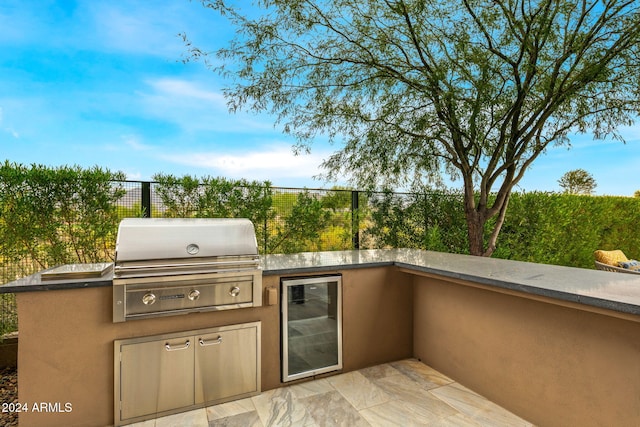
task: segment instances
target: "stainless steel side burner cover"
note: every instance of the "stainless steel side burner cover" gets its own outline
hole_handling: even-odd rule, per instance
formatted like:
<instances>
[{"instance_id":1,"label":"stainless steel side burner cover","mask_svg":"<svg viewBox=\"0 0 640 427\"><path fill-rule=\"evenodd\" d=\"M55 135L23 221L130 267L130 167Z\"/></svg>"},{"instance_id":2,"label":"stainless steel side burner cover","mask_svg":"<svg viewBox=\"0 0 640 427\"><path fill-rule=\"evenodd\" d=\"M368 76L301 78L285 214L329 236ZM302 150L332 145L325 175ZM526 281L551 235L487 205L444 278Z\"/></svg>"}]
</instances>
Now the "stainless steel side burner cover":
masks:
<instances>
[{"instance_id":1,"label":"stainless steel side burner cover","mask_svg":"<svg viewBox=\"0 0 640 427\"><path fill-rule=\"evenodd\" d=\"M254 226L248 219L152 219L137 218L122 220L117 237L113 287L114 293L113 322L142 318L194 312L260 306L262 302L261 293L262 278Z\"/></svg>"}]
</instances>

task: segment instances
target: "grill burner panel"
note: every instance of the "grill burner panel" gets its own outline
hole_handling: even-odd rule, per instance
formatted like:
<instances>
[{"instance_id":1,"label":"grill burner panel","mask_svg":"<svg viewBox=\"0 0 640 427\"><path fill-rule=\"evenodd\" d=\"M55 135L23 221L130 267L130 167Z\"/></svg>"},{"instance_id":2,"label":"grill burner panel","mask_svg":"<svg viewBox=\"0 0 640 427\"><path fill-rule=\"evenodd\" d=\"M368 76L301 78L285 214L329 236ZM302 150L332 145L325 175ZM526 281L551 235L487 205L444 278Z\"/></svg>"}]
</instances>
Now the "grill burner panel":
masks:
<instances>
[{"instance_id":1,"label":"grill burner panel","mask_svg":"<svg viewBox=\"0 0 640 427\"><path fill-rule=\"evenodd\" d=\"M261 305L262 278L253 224L248 220L242 219L126 219L121 222L118 234L114 270L113 293L114 297L113 314L114 322L203 311L222 310L257 306ZM175 258L162 258L170 253Z\"/></svg>"},{"instance_id":2,"label":"grill burner panel","mask_svg":"<svg viewBox=\"0 0 640 427\"><path fill-rule=\"evenodd\" d=\"M217 305L226 308L239 308L252 306L253 282L253 276L243 276L221 277L199 277L189 281L181 280L159 287L154 283L137 283L131 280L127 286L125 295L126 311L129 316L135 316L148 314L161 315L175 314L182 311L192 311L196 309L216 309Z\"/></svg>"}]
</instances>

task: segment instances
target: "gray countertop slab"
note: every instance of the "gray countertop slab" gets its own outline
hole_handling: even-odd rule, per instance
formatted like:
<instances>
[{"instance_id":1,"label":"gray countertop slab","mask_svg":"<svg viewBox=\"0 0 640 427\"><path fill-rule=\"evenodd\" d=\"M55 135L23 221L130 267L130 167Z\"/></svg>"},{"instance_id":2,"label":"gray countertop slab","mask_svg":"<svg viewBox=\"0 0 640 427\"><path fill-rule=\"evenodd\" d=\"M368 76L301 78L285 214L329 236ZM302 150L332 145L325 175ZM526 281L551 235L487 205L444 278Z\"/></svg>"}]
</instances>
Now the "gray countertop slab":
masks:
<instances>
[{"instance_id":1,"label":"gray countertop slab","mask_svg":"<svg viewBox=\"0 0 640 427\"><path fill-rule=\"evenodd\" d=\"M34 274L0 286L0 293L13 293L57 290L96 287L112 286L113 272L111 271L98 278L56 279L43 280L43 274L48 272L58 267L53 267Z\"/></svg>"},{"instance_id":2,"label":"gray countertop slab","mask_svg":"<svg viewBox=\"0 0 640 427\"><path fill-rule=\"evenodd\" d=\"M636 315L640 315L640 275L627 274L499 259L408 249L391 249L387 250L364 250L265 255L261 260L264 275L291 275L317 273L355 268L363 268L395 265L408 270L468 281L499 288ZM0 293L39 291L92 287L111 286L112 272L98 279L58 280L42 281L41 272L34 275L0 286Z\"/></svg>"},{"instance_id":3,"label":"gray countertop slab","mask_svg":"<svg viewBox=\"0 0 640 427\"><path fill-rule=\"evenodd\" d=\"M264 275L282 275L302 273L310 271L325 271L349 268L361 268L394 265L397 254L397 250L354 250L350 251L316 252L309 252L290 254L273 254L260 257Z\"/></svg>"},{"instance_id":4,"label":"gray countertop slab","mask_svg":"<svg viewBox=\"0 0 640 427\"><path fill-rule=\"evenodd\" d=\"M269 255L263 258L264 274L290 275L353 268L393 265L414 271L437 275L447 278L463 280L500 288L627 313L640 315L640 275L607 272L603 271L543 264L410 249L391 249L389 250L371 250L328 252L314 252L285 255Z\"/></svg>"},{"instance_id":5,"label":"gray countertop slab","mask_svg":"<svg viewBox=\"0 0 640 427\"><path fill-rule=\"evenodd\" d=\"M508 260L422 251L418 252L399 250L394 264L410 269L478 283L530 294L579 303L632 314L640 315L640 275L617 273L586 269Z\"/></svg>"}]
</instances>

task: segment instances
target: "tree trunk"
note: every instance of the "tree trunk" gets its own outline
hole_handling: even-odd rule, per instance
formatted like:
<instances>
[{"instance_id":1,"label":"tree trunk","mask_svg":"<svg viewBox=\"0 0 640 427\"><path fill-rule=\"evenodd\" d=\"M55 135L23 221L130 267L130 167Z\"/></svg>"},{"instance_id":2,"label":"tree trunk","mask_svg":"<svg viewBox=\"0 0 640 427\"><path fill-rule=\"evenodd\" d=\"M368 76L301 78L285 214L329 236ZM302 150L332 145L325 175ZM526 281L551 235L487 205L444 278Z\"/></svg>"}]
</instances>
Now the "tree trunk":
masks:
<instances>
[{"instance_id":1,"label":"tree trunk","mask_svg":"<svg viewBox=\"0 0 640 427\"><path fill-rule=\"evenodd\" d=\"M466 218L468 231L469 249L471 255L480 256L491 256L485 253L484 244L484 221L481 221L480 217L475 210L470 214L466 212Z\"/></svg>"},{"instance_id":2,"label":"tree trunk","mask_svg":"<svg viewBox=\"0 0 640 427\"><path fill-rule=\"evenodd\" d=\"M476 206L473 194L465 194L465 214L468 232L469 248L470 255L489 257L492 255L496 248L497 237L504 222L509 199L510 197L510 190L504 196L504 198L498 197L490 210L485 206ZM485 247L484 235L486 222L491 218L497 215L496 222L489 236Z\"/></svg>"},{"instance_id":3,"label":"tree trunk","mask_svg":"<svg viewBox=\"0 0 640 427\"><path fill-rule=\"evenodd\" d=\"M464 208L466 220L470 255L483 256L484 252L484 244L483 233L485 220L482 217L476 206L474 190L472 186L466 184L465 188L464 201Z\"/></svg>"}]
</instances>

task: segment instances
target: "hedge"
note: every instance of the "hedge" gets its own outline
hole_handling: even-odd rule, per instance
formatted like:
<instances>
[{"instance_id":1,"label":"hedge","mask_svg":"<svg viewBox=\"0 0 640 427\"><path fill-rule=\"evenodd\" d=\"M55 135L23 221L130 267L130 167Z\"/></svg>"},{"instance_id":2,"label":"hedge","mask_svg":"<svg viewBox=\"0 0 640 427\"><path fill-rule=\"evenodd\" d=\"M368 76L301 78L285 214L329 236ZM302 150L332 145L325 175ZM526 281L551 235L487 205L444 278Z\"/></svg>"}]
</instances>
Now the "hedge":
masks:
<instances>
[{"instance_id":1,"label":"hedge","mask_svg":"<svg viewBox=\"0 0 640 427\"><path fill-rule=\"evenodd\" d=\"M385 192L359 193L359 210L351 211L351 190L276 189L268 183L207 177L199 180L193 177L158 174L153 187L161 203L155 209L152 215L205 217L238 216L251 218L255 222L261 253L351 249L354 225L358 227L360 248L408 247L455 253L469 253L461 194L455 191L418 194ZM0 264L3 282L58 264L112 260L118 221L123 217L143 215L141 209L124 207L121 200L126 191L122 185L123 174L97 168L26 166L6 162L0 166ZM593 252L597 249L621 249L631 258L640 258L640 238L634 230L640 216L640 198L601 196L582 196L554 193L513 193L494 257L578 267L593 268Z\"/></svg>"}]
</instances>

